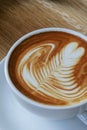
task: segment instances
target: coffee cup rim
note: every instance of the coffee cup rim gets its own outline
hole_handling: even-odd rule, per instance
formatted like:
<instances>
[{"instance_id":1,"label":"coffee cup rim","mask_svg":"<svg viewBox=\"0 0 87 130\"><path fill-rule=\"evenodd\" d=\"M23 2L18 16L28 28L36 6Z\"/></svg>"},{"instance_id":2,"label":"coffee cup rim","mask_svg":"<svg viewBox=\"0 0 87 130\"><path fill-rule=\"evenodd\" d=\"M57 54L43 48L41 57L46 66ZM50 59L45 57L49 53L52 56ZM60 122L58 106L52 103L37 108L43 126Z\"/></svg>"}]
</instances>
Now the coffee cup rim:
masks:
<instances>
[{"instance_id":1,"label":"coffee cup rim","mask_svg":"<svg viewBox=\"0 0 87 130\"><path fill-rule=\"evenodd\" d=\"M8 69L8 65L10 57L13 51L21 42L30 37L37 34L47 32L53 32L51 31L60 32L64 32L69 33L73 35L77 36L85 40L86 42L87 40L87 36L81 33L70 29L64 28L48 27L50 28L44 28L38 29L34 31L28 33L19 38L13 45L8 52L6 57L5 60L4 68L5 74L6 79L10 87L13 91L15 94L28 103L32 104L32 105L46 109L68 109L78 107L87 103L87 102L86 100L78 103L76 104L64 106L54 105L48 105L40 103L31 99L27 97L18 90L12 82L9 75Z\"/></svg>"}]
</instances>

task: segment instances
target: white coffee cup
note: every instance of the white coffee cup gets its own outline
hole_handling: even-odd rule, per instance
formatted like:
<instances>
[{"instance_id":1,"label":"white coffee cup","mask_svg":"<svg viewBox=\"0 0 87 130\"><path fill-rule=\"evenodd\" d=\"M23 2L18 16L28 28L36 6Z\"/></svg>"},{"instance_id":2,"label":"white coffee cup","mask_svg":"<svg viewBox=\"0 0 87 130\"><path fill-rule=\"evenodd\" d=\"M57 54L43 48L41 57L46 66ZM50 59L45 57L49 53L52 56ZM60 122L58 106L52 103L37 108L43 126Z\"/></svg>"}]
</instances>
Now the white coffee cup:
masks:
<instances>
[{"instance_id":1,"label":"white coffee cup","mask_svg":"<svg viewBox=\"0 0 87 130\"><path fill-rule=\"evenodd\" d=\"M87 109L87 101L84 101L80 103L74 105L68 106L51 106L42 104L32 100L23 95L13 84L11 80L8 72L8 68L9 58L15 48L20 44L21 44L22 41L30 37L39 33L46 32L56 31L59 32L57 31L65 32L76 35L77 36L87 41L87 36L84 35L78 32L71 30L63 28L42 28L44 29L40 29L29 33L25 35L15 42L14 44L9 51L6 57L4 71L5 69L5 76L7 81L9 85L9 86L14 94L16 98L20 103L24 107L29 111L31 111L36 114L46 118L53 119L58 119L58 120L70 118L74 116L76 116L86 111Z\"/></svg>"}]
</instances>

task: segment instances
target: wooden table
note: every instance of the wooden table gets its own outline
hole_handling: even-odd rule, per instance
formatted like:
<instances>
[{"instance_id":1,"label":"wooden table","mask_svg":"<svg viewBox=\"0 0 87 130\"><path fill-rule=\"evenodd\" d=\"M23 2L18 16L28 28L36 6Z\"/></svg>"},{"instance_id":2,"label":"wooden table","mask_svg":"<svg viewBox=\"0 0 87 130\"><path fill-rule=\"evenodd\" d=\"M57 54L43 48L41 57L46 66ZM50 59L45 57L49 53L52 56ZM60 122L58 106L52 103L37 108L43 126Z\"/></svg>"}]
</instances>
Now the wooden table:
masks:
<instances>
[{"instance_id":1,"label":"wooden table","mask_svg":"<svg viewBox=\"0 0 87 130\"><path fill-rule=\"evenodd\" d=\"M72 29L83 33L86 35L87 35L87 0L0 0L0 60L4 58L6 55L9 49L14 43L18 38L27 33L36 29L47 27L60 27Z\"/></svg>"}]
</instances>

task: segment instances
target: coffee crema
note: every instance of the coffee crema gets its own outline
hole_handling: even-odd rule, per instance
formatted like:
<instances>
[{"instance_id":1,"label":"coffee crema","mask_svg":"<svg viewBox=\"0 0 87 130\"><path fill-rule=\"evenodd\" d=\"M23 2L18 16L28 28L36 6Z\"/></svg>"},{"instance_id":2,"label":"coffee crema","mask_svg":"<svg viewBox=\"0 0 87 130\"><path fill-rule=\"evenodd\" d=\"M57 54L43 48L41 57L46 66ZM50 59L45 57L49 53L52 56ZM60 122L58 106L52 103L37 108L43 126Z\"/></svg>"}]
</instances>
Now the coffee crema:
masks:
<instances>
[{"instance_id":1,"label":"coffee crema","mask_svg":"<svg viewBox=\"0 0 87 130\"><path fill-rule=\"evenodd\" d=\"M25 40L15 48L9 60L9 66L8 64L9 70L9 74L12 81L16 88L27 97L43 104L50 105L66 106L76 104L85 100L87 100L87 51L86 53L87 47L87 42L79 37L76 36L68 33L62 32L44 32L46 33L37 34L28 38Z\"/></svg>"}]
</instances>

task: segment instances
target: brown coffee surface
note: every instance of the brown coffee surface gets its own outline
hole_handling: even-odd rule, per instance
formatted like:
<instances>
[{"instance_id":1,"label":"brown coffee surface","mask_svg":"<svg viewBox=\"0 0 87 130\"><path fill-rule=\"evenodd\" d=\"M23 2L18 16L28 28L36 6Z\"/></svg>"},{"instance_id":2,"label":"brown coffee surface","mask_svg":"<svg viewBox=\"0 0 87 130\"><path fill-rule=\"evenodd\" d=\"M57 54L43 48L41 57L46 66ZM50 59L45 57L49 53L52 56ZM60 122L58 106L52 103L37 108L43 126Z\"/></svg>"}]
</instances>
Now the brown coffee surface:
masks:
<instances>
[{"instance_id":1,"label":"brown coffee surface","mask_svg":"<svg viewBox=\"0 0 87 130\"><path fill-rule=\"evenodd\" d=\"M17 46L11 55L10 58L8 68L9 66L9 74L12 81L16 88L27 97L43 104L50 105L66 106L76 104L85 100L87 100L87 48L87 41L84 40L74 35L63 32L44 32L46 33L37 34L28 38L21 43L21 44Z\"/></svg>"}]
</instances>

